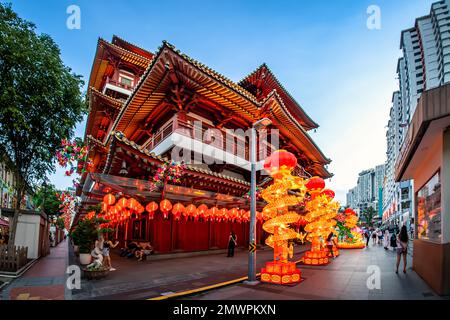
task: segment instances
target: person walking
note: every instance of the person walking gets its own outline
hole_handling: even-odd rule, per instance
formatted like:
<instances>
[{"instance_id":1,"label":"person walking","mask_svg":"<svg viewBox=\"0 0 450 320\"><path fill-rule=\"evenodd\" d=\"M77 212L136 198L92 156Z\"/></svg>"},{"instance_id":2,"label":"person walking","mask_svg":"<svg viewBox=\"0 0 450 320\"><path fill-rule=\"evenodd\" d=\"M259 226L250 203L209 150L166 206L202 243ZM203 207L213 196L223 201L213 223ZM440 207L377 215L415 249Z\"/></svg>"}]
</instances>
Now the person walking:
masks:
<instances>
[{"instance_id":1,"label":"person walking","mask_svg":"<svg viewBox=\"0 0 450 320\"><path fill-rule=\"evenodd\" d=\"M373 246L375 246L377 242L377 233L374 229L372 232L372 242Z\"/></svg>"},{"instance_id":2,"label":"person walking","mask_svg":"<svg viewBox=\"0 0 450 320\"><path fill-rule=\"evenodd\" d=\"M237 244L237 237L234 231L231 231L229 237L228 248L228 252L227 257L233 257L234 255L234 251L235 247Z\"/></svg>"},{"instance_id":3,"label":"person walking","mask_svg":"<svg viewBox=\"0 0 450 320\"><path fill-rule=\"evenodd\" d=\"M335 258L333 251L333 248L335 244L334 237L334 233L332 232L331 231L327 238L326 245L329 251L329 254L327 255L332 255L331 256L334 260Z\"/></svg>"},{"instance_id":4,"label":"person walking","mask_svg":"<svg viewBox=\"0 0 450 320\"><path fill-rule=\"evenodd\" d=\"M384 249L387 250L388 250L389 246L390 236L389 230L387 229L386 228L383 239Z\"/></svg>"},{"instance_id":5,"label":"person walking","mask_svg":"<svg viewBox=\"0 0 450 320\"><path fill-rule=\"evenodd\" d=\"M377 234L378 240L378 245L382 245L383 241L383 233L381 229L379 229Z\"/></svg>"},{"instance_id":6,"label":"person walking","mask_svg":"<svg viewBox=\"0 0 450 320\"><path fill-rule=\"evenodd\" d=\"M396 273L398 273L398 270L401 258L403 255L403 273L406 273L407 257L408 241L409 241L407 229L405 225L403 225L398 236L397 237L397 243L398 245L397 252Z\"/></svg>"},{"instance_id":7,"label":"person walking","mask_svg":"<svg viewBox=\"0 0 450 320\"><path fill-rule=\"evenodd\" d=\"M390 240L390 245L393 249L395 251L397 247L397 242L396 238L397 240L396 234L394 229L393 235L392 233Z\"/></svg>"},{"instance_id":8,"label":"person walking","mask_svg":"<svg viewBox=\"0 0 450 320\"><path fill-rule=\"evenodd\" d=\"M370 236L369 231L367 228L364 234L364 235L366 239L366 247L369 247Z\"/></svg>"}]
</instances>

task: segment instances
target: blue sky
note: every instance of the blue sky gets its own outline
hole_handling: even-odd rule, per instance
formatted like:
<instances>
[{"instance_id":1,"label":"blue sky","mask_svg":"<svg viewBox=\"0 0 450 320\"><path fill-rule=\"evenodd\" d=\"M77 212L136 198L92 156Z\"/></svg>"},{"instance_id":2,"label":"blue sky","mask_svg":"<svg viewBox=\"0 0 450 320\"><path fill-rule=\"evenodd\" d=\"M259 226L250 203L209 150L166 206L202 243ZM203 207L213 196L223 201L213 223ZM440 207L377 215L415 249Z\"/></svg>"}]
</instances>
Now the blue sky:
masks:
<instances>
[{"instance_id":1,"label":"blue sky","mask_svg":"<svg viewBox=\"0 0 450 320\"><path fill-rule=\"evenodd\" d=\"M325 154L333 161L328 169L335 174L328 185L336 190L338 200L345 204L345 192L354 186L359 172L384 162L386 157L386 129L392 93L397 88L396 65L399 54L400 31L413 26L415 18L429 13L431 0L394 0L284 1L267 0L251 1L99 1L65 1L61 0L43 1L15 0L12 7L21 17L36 23L38 31L51 35L60 48L63 61L77 73L83 75L87 83L98 37L110 40L114 34L151 51L155 51L165 39L182 51L235 81L239 80L265 61L279 79L320 127L312 136ZM81 8L81 30L71 30L66 27L67 7L74 4ZM369 5L377 5L381 10L381 30L369 30L366 25L368 15L366 11ZM71 186L71 178L64 177L63 170L59 169L50 178L59 189ZM77 136L84 136L84 121L77 126Z\"/></svg>"}]
</instances>

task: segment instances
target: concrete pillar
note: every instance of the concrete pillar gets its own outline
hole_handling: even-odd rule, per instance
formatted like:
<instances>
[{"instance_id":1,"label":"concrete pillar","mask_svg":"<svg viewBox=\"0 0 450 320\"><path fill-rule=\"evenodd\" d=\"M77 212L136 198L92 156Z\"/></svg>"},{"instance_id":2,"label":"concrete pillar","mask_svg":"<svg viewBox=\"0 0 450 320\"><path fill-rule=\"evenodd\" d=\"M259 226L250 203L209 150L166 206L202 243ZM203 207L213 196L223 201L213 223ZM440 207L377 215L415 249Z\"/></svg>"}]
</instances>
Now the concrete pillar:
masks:
<instances>
[{"instance_id":1,"label":"concrete pillar","mask_svg":"<svg viewBox=\"0 0 450 320\"><path fill-rule=\"evenodd\" d=\"M443 146L441 174L441 224L442 240L442 244L450 243L450 127L444 131L443 138Z\"/></svg>"}]
</instances>

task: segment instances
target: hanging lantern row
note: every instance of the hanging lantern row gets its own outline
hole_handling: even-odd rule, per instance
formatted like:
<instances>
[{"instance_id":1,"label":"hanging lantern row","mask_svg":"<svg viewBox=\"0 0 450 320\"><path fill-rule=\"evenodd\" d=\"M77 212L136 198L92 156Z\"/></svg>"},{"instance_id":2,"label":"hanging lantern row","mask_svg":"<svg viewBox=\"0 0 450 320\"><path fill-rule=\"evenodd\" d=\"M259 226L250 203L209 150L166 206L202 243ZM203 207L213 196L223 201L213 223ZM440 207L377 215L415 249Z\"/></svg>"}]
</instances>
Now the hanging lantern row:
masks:
<instances>
[{"instance_id":1,"label":"hanging lantern row","mask_svg":"<svg viewBox=\"0 0 450 320\"><path fill-rule=\"evenodd\" d=\"M168 218L170 212L176 220L180 220L183 217L188 220L190 216L197 221L200 217L204 220L217 221L227 221L246 222L250 220L250 211L242 209L234 208L229 209L225 208L219 208L215 206L208 208L208 206L204 204L200 204L197 208L193 203L186 206L181 203L172 204L168 199L165 199L160 202L159 206L156 202L149 202L146 207L146 211L149 212L149 218L153 220L155 212L159 209L163 214L163 218ZM264 214L261 212L257 212L257 219L261 222L264 218Z\"/></svg>"},{"instance_id":2,"label":"hanging lantern row","mask_svg":"<svg viewBox=\"0 0 450 320\"><path fill-rule=\"evenodd\" d=\"M169 214L172 214L175 220L180 220L182 217L186 219L192 218L196 221L200 219L212 221L224 221L247 222L250 220L250 211L242 209L234 208L229 209L225 208L219 208L215 206L208 208L207 204L200 204L198 207L193 204L185 205L179 202L174 204L168 199L162 200L159 204L153 201L148 203L144 208L136 199L123 197L117 200L112 193L105 195L101 204L102 210L105 219L109 220L113 224L122 222L133 216L139 218L145 210L149 215L149 219L153 219L155 214L159 209L165 219L169 218ZM257 220L262 221L268 219L268 215L264 212L256 212L256 216Z\"/></svg>"},{"instance_id":3,"label":"hanging lantern row","mask_svg":"<svg viewBox=\"0 0 450 320\"><path fill-rule=\"evenodd\" d=\"M146 210L136 199L123 197L117 200L115 196L109 193L110 194L105 195L101 204L102 217L109 221L110 224L115 224L123 222L133 216L139 218Z\"/></svg>"}]
</instances>

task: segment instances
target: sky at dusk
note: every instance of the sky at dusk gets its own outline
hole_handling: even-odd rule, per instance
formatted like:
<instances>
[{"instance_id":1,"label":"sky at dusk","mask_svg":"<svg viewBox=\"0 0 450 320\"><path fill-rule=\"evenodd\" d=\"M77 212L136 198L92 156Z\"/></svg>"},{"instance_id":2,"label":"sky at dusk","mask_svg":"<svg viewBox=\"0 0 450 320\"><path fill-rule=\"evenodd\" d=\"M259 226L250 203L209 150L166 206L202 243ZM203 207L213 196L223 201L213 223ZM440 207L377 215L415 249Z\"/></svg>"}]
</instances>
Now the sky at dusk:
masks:
<instances>
[{"instance_id":1,"label":"sky at dusk","mask_svg":"<svg viewBox=\"0 0 450 320\"><path fill-rule=\"evenodd\" d=\"M95 53L98 36L110 41L114 34L154 53L165 39L182 51L236 82L265 62L285 87L320 126L311 136L331 162L328 169L335 174L328 185L336 191L337 199L344 204L346 191L355 185L359 172L383 163L386 158L386 130L392 94L397 89L396 68L397 60L400 55L399 43L401 30L412 27L416 18L429 13L432 1L424 0L367 1L363 0L315 1L174 1L64 1L60 0L46 1L16 0L11 2L15 11L22 17L35 23L38 31L49 34L60 47L63 61L87 82ZM74 4L81 8L81 30L71 30L66 27L67 7ZM367 7L377 5L381 10L381 29L367 29ZM59 188L64 189L72 185L72 178L64 177L64 170L59 168L50 180ZM76 136L84 136L85 121L77 125Z\"/></svg>"}]
</instances>

